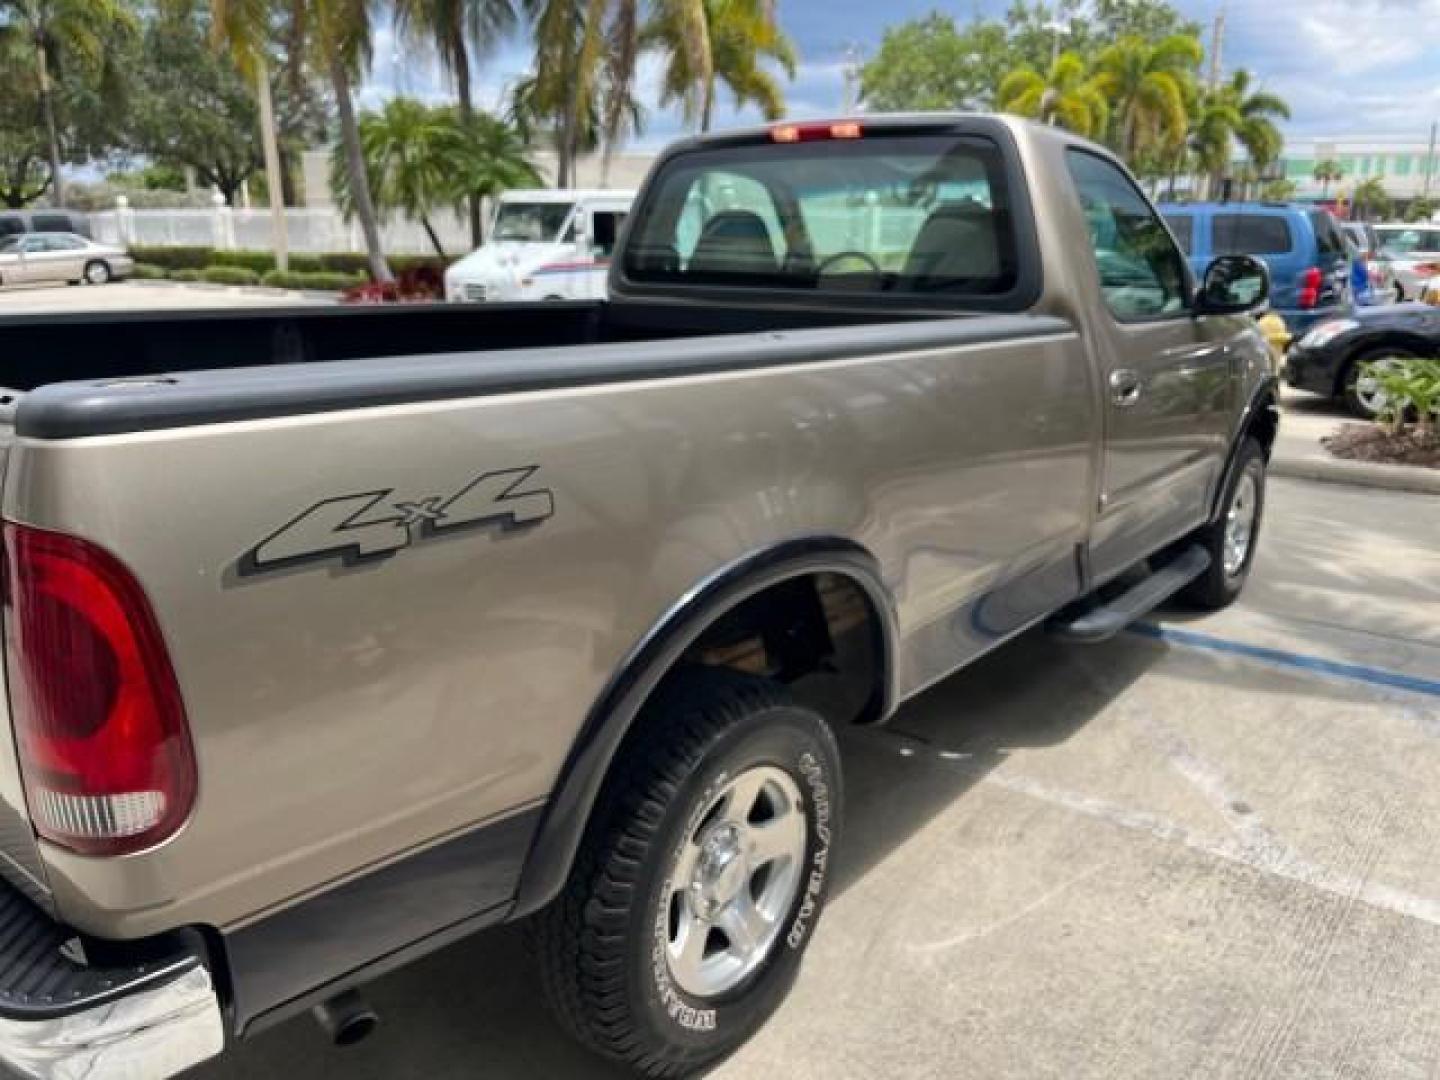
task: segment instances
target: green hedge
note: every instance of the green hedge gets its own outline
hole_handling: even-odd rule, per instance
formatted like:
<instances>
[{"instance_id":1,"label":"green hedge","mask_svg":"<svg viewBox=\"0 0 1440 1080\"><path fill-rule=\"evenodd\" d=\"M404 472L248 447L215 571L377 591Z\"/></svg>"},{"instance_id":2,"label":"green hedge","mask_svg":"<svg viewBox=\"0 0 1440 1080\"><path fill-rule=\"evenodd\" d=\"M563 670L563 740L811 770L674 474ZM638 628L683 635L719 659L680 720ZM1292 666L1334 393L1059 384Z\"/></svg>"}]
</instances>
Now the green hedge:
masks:
<instances>
[{"instance_id":1,"label":"green hedge","mask_svg":"<svg viewBox=\"0 0 1440 1080\"><path fill-rule=\"evenodd\" d=\"M253 250L221 251L199 246L155 247L134 246L129 250L136 261L170 272L185 269L200 270L225 267L242 268L261 276L275 271L275 258L270 252ZM323 272L346 275L359 275L369 281L369 265L367 256L359 253L326 253L322 254L290 254L288 270L292 273L311 274ZM443 258L433 255L392 255L387 258L392 270L396 275L429 266L441 273L459 256Z\"/></svg>"},{"instance_id":2,"label":"green hedge","mask_svg":"<svg viewBox=\"0 0 1440 1080\"><path fill-rule=\"evenodd\" d=\"M337 291L345 290L364 283L366 279L364 275L339 273L326 271L293 271L284 272L273 270L263 275L262 284L268 286L287 289Z\"/></svg>"},{"instance_id":3,"label":"green hedge","mask_svg":"<svg viewBox=\"0 0 1440 1080\"><path fill-rule=\"evenodd\" d=\"M198 282L202 280L201 275L202 271L198 268L186 267L171 271L169 275L171 280L183 282Z\"/></svg>"},{"instance_id":4,"label":"green hedge","mask_svg":"<svg viewBox=\"0 0 1440 1080\"><path fill-rule=\"evenodd\" d=\"M131 273L133 278L150 280L163 279L167 278L167 271L162 267L150 263L136 262Z\"/></svg>"},{"instance_id":5,"label":"green hedge","mask_svg":"<svg viewBox=\"0 0 1440 1080\"><path fill-rule=\"evenodd\" d=\"M229 285L255 285L259 283L260 275L255 270L239 266L212 265L205 268L200 272L201 279L206 282Z\"/></svg>"},{"instance_id":6,"label":"green hedge","mask_svg":"<svg viewBox=\"0 0 1440 1080\"><path fill-rule=\"evenodd\" d=\"M139 262L147 263L167 270L190 269L199 270L213 263L212 248L195 246L155 247L131 246L129 252Z\"/></svg>"}]
</instances>

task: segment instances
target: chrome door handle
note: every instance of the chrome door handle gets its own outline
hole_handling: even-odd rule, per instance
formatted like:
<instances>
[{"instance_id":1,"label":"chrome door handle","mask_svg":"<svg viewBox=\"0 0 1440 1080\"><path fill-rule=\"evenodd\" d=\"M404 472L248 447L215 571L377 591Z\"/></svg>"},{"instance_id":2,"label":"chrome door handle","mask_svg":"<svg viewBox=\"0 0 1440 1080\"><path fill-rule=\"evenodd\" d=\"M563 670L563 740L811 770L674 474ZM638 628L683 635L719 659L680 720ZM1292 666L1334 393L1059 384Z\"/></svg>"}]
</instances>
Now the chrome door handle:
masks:
<instances>
[{"instance_id":1,"label":"chrome door handle","mask_svg":"<svg viewBox=\"0 0 1440 1080\"><path fill-rule=\"evenodd\" d=\"M1119 407L1126 408L1133 406L1139 401L1142 391L1142 380L1138 372L1128 369L1116 369L1109 374L1109 384L1114 404Z\"/></svg>"}]
</instances>

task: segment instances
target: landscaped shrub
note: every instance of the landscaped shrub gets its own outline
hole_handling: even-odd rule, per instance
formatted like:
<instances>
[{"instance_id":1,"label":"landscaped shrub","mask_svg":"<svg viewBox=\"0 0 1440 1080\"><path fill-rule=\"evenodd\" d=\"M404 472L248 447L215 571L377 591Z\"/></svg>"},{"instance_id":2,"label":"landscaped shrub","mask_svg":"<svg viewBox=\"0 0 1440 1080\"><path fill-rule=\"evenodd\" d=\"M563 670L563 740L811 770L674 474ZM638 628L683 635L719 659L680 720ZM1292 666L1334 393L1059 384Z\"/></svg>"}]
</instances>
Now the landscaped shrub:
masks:
<instances>
[{"instance_id":1,"label":"landscaped shrub","mask_svg":"<svg viewBox=\"0 0 1440 1080\"><path fill-rule=\"evenodd\" d=\"M275 268L275 257L268 251L220 251L213 252L209 265L247 268L259 276Z\"/></svg>"},{"instance_id":2,"label":"landscaped shrub","mask_svg":"<svg viewBox=\"0 0 1440 1080\"><path fill-rule=\"evenodd\" d=\"M170 279L179 282L197 282L201 280L201 269L186 267L172 271L169 275Z\"/></svg>"},{"instance_id":3,"label":"landscaped shrub","mask_svg":"<svg viewBox=\"0 0 1440 1080\"><path fill-rule=\"evenodd\" d=\"M206 282L229 285L255 285L259 283L260 275L255 271L246 267L217 265L205 267L200 273L201 279Z\"/></svg>"},{"instance_id":4,"label":"landscaped shrub","mask_svg":"<svg viewBox=\"0 0 1440 1080\"><path fill-rule=\"evenodd\" d=\"M318 256L321 270L353 274L367 274L369 267L367 255L360 253L328 253Z\"/></svg>"},{"instance_id":5,"label":"landscaped shrub","mask_svg":"<svg viewBox=\"0 0 1440 1080\"><path fill-rule=\"evenodd\" d=\"M143 262L169 270L188 269L201 269L213 262L211 248L199 246L170 246L160 247L130 246L129 253L139 262Z\"/></svg>"},{"instance_id":6,"label":"landscaped shrub","mask_svg":"<svg viewBox=\"0 0 1440 1080\"><path fill-rule=\"evenodd\" d=\"M168 275L164 268L150 263L138 262L133 266L132 277L137 279L154 280L165 279Z\"/></svg>"},{"instance_id":7,"label":"landscaped shrub","mask_svg":"<svg viewBox=\"0 0 1440 1080\"><path fill-rule=\"evenodd\" d=\"M287 272L271 271L263 276L262 284L272 287L303 290L340 291L352 288L361 283L363 279L358 275L322 271L302 272L292 270Z\"/></svg>"}]
</instances>

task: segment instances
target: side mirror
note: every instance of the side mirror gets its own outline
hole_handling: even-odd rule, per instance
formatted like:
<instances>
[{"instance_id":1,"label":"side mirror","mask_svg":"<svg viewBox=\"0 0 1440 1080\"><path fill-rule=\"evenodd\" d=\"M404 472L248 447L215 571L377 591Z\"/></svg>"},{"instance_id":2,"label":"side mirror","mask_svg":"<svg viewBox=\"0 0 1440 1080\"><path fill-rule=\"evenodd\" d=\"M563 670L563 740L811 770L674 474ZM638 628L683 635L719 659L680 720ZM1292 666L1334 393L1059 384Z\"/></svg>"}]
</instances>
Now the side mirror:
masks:
<instances>
[{"instance_id":1,"label":"side mirror","mask_svg":"<svg viewBox=\"0 0 1440 1080\"><path fill-rule=\"evenodd\" d=\"M1197 296L1196 309L1198 314L1234 314L1255 311L1267 302L1270 290L1269 272L1265 264L1251 256L1235 254L1220 256L1213 260L1207 268Z\"/></svg>"}]
</instances>

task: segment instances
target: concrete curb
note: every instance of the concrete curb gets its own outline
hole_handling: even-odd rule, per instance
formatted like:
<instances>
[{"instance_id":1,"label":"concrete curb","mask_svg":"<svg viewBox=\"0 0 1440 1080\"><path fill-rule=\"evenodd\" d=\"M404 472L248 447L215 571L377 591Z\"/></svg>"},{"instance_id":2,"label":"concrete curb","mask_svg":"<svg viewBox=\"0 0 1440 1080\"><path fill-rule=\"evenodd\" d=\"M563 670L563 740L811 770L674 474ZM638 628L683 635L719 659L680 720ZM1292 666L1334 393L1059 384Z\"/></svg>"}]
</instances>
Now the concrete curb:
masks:
<instances>
[{"instance_id":1,"label":"concrete curb","mask_svg":"<svg viewBox=\"0 0 1440 1080\"><path fill-rule=\"evenodd\" d=\"M1424 494L1440 495L1440 470L1419 466L1408 466L1350 461L1332 457L1323 451L1301 454L1287 454L1283 446L1278 446L1267 471L1272 476Z\"/></svg>"}]
</instances>

